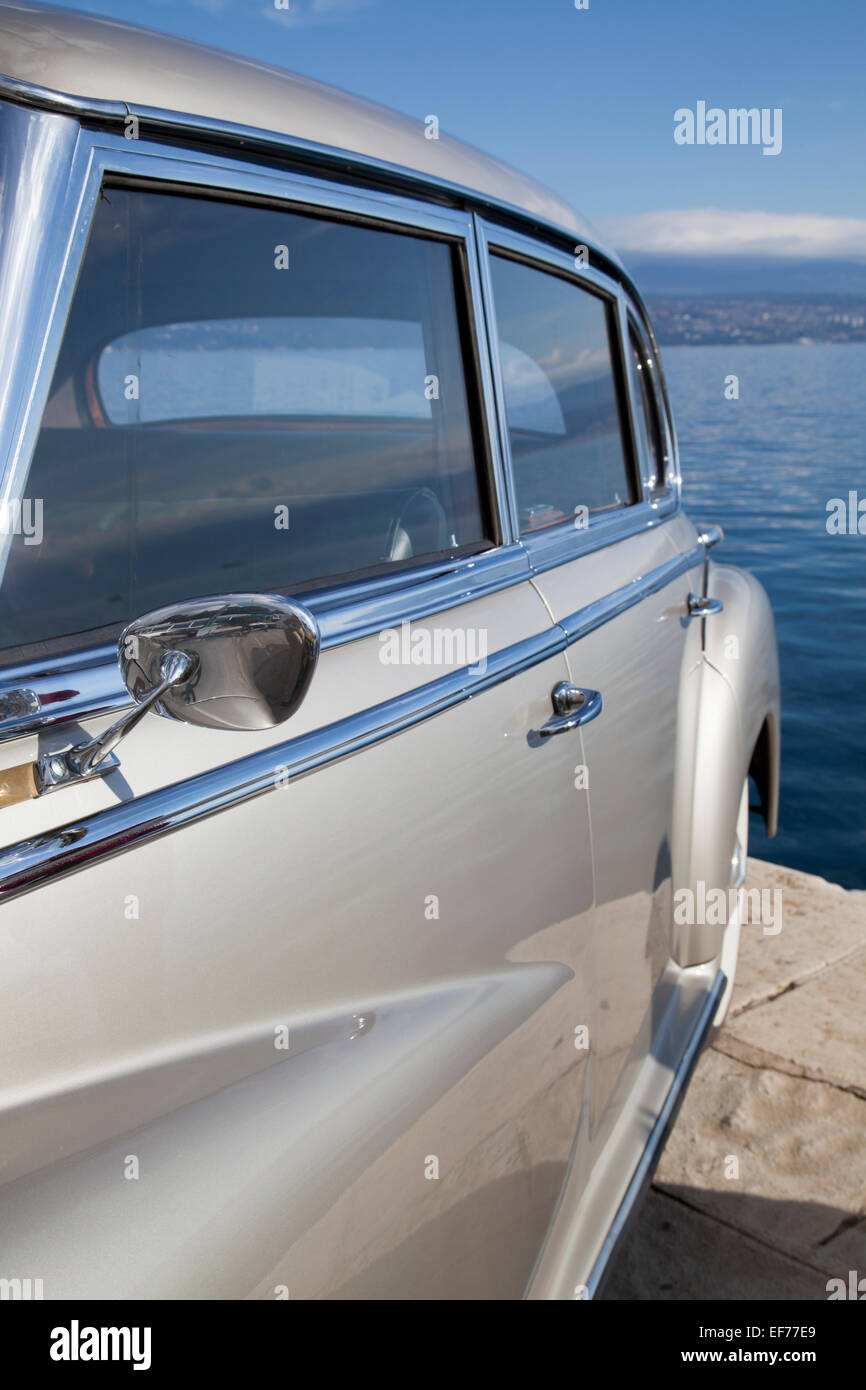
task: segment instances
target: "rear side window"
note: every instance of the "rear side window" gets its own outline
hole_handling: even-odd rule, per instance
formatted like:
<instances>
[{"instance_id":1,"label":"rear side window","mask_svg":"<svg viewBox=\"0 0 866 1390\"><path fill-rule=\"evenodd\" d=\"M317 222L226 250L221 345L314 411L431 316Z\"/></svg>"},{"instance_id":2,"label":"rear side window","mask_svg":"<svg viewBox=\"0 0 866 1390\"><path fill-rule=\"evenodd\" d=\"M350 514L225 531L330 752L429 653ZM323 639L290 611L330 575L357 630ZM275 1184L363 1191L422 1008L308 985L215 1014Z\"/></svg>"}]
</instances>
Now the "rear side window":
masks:
<instances>
[{"instance_id":1,"label":"rear side window","mask_svg":"<svg viewBox=\"0 0 866 1390\"><path fill-rule=\"evenodd\" d=\"M613 305L573 282L499 255L491 256L493 290L508 429L521 527L525 533L581 515L633 502L634 489L620 406L621 388L617 377Z\"/></svg>"},{"instance_id":2,"label":"rear side window","mask_svg":"<svg viewBox=\"0 0 866 1390\"><path fill-rule=\"evenodd\" d=\"M14 536L0 596L0 647L9 648L61 639L103 640L136 615L163 604L211 593L304 589L429 559L485 549L493 540L481 478L464 362L469 361L457 246L445 241L309 214L136 188L108 187L97 207L28 480L26 497L41 502L42 537Z\"/></svg>"}]
</instances>

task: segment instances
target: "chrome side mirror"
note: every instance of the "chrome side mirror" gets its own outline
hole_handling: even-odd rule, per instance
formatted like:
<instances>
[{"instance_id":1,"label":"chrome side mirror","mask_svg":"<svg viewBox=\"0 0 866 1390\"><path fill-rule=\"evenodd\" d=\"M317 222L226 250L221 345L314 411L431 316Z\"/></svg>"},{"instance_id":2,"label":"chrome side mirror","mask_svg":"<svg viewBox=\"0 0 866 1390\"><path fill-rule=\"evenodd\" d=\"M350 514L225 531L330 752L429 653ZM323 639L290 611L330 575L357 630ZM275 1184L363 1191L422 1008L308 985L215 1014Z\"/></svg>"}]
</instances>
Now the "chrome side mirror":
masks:
<instances>
[{"instance_id":1,"label":"chrome side mirror","mask_svg":"<svg viewBox=\"0 0 866 1390\"><path fill-rule=\"evenodd\" d=\"M319 635L316 621L304 606L277 594L244 594L202 599L159 609L129 624L119 639L118 656L123 682L138 704L166 682L152 708L164 717L206 727L239 730L262 730L281 724L297 710L306 695L319 654ZM168 669L178 656L188 659L175 665L174 678L166 683Z\"/></svg>"},{"instance_id":2,"label":"chrome side mirror","mask_svg":"<svg viewBox=\"0 0 866 1390\"><path fill-rule=\"evenodd\" d=\"M242 594L193 600L156 610L129 624L118 641L118 657L123 681L137 704L97 738L59 753L44 754L34 766L34 789L26 795L37 795L105 773L118 765L112 751L151 708L161 716L205 727L235 730L263 730L281 724L297 710L307 693L319 655L319 630L313 615L301 605L278 594Z\"/></svg>"}]
</instances>

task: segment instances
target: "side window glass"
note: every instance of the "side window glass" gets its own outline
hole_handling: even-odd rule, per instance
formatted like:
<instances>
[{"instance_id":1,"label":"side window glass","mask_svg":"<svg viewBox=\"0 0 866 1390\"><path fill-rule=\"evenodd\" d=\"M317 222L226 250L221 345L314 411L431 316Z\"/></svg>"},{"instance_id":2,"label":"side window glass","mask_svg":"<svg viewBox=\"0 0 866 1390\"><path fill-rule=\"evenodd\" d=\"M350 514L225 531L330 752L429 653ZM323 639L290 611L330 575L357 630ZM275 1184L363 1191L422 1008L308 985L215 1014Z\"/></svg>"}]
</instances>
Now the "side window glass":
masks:
<instances>
[{"instance_id":1,"label":"side window glass","mask_svg":"<svg viewBox=\"0 0 866 1390\"><path fill-rule=\"evenodd\" d=\"M623 428L615 367L613 307L604 299L573 282L495 253L490 259L508 429L522 532L529 532L587 513L623 506L635 500Z\"/></svg>"},{"instance_id":2,"label":"side window glass","mask_svg":"<svg viewBox=\"0 0 866 1390\"><path fill-rule=\"evenodd\" d=\"M66 647L110 639L131 618L163 604L210 593L273 590L295 592L421 560L482 550L493 543L477 462L478 411L471 408L464 367L466 326L458 287L458 250L449 242L316 215L140 188L107 187L97 207L28 479L26 497L41 502L42 540L14 535L0 595L0 649L60 642Z\"/></svg>"},{"instance_id":3,"label":"side window glass","mask_svg":"<svg viewBox=\"0 0 866 1390\"><path fill-rule=\"evenodd\" d=\"M125 334L102 349L95 369L100 404L109 425L204 420L256 419L311 415L432 421L434 401L423 390L426 366L422 323L398 320L265 316L150 326ZM137 374L146 387L130 400L125 384L130 374Z\"/></svg>"},{"instance_id":4,"label":"side window glass","mask_svg":"<svg viewBox=\"0 0 866 1390\"><path fill-rule=\"evenodd\" d=\"M650 491L663 487L666 479L666 454L655 362L636 326L631 321L629 331L631 368L634 375L635 395L638 403L636 411L635 427L641 441L649 472L646 483Z\"/></svg>"}]
</instances>

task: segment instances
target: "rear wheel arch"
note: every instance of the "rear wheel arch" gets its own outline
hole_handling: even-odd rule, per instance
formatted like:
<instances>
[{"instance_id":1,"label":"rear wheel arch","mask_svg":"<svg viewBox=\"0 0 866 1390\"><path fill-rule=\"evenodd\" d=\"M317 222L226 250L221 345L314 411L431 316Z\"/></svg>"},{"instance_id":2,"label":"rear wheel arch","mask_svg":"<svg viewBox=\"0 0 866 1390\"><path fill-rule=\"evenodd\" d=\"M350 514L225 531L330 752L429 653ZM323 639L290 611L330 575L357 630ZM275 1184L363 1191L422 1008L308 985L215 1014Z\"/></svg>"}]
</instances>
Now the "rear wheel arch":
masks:
<instances>
[{"instance_id":1,"label":"rear wheel arch","mask_svg":"<svg viewBox=\"0 0 866 1390\"><path fill-rule=\"evenodd\" d=\"M765 824L767 836L772 838L778 831L779 777L779 723L777 715L769 711L765 718L753 748L749 766L749 776L754 781L759 797L759 810Z\"/></svg>"}]
</instances>

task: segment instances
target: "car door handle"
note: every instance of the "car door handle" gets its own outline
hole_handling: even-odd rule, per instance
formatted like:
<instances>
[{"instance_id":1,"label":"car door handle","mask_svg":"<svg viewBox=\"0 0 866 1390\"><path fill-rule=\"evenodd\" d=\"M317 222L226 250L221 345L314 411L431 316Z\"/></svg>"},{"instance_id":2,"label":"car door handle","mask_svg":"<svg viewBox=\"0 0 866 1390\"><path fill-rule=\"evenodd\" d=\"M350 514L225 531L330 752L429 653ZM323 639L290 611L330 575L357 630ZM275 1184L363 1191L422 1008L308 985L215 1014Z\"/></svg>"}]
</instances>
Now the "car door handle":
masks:
<instances>
[{"instance_id":1,"label":"car door handle","mask_svg":"<svg viewBox=\"0 0 866 1390\"><path fill-rule=\"evenodd\" d=\"M551 698L555 716L547 721L538 731L541 737L551 737L571 730L589 722L602 712L602 696L599 691L580 688L567 681L560 681L553 690Z\"/></svg>"},{"instance_id":2,"label":"car door handle","mask_svg":"<svg viewBox=\"0 0 866 1390\"><path fill-rule=\"evenodd\" d=\"M723 612L724 606L722 600L690 593L687 601L689 617L703 617Z\"/></svg>"}]
</instances>

